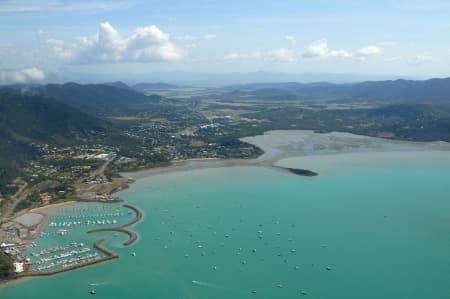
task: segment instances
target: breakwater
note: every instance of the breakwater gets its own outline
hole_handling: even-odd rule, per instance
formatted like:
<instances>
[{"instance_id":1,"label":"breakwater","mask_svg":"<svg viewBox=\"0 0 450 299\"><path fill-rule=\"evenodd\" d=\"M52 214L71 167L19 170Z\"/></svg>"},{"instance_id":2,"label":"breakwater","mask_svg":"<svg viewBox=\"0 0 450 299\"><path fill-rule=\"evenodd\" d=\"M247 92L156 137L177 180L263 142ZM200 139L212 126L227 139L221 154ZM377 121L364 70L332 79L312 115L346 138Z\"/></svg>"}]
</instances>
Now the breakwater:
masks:
<instances>
[{"instance_id":1,"label":"breakwater","mask_svg":"<svg viewBox=\"0 0 450 299\"><path fill-rule=\"evenodd\" d=\"M49 271L31 272L26 273L20 276L26 277L24 276L47 276L56 274L88 266L114 259L119 258L119 255L118 255L104 247L102 244L104 241L104 239L99 239L101 240L96 241L93 246L98 250L106 255L106 256L92 261L78 264L62 268Z\"/></svg>"},{"instance_id":2,"label":"breakwater","mask_svg":"<svg viewBox=\"0 0 450 299\"><path fill-rule=\"evenodd\" d=\"M126 204L122 206L128 208L134 211L135 215L134 219L128 223L122 225L117 227L111 228L104 228L91 230L87 232L89 234L99 232L112 231L121 232L126 234L130 237L129 238L126 242L123 243L124 246L128 246L132 244L137 240L138 236L136 233L130 230L126 229L126 228L135 224L141 220L143 216L143 214L140 210L133 206Z\"/></svg>"}]
</instances>

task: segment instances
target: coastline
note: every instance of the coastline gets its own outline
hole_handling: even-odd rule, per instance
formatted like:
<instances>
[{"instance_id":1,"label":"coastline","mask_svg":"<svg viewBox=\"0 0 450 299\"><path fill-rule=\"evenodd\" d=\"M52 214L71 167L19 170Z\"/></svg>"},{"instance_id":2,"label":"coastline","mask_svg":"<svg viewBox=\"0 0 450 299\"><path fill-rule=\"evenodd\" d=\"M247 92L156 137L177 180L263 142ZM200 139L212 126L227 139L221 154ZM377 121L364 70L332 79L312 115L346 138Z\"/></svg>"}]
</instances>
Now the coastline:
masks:
<instances>
[{"instance_id":1,"label":"coastline","mask_svg":"<svg viewBox=\"0 0 450 299\"><path fill-rule=\"evenodd\" d=\"M313 156L340 154L346 153L371 152L378 152L386 150L400 151L409 150L428 150L438 148L442 150L447 150L450 148L449 143L426 143L413 144L403 141L395 141L359 135L355 135L347 133L335 133L319 134L308 131L297 131L291 134L298 134L300 142L306 143L313 141L303 140L304 137L312 134L316 137L323 139L330 138L325 142L336 142L335 138L342 138L350 143L363 141L364 146L354 148L350 146L342 149L330 151L302 152L294 141L290 142L285 141L289 138L285 138L280 142L268 143L267 138L274 134L279 134L283 135L285 131L269 131L262 135L258 135L264 139L265 143L251 142L258 136L242 138L247 142L257 146L262 149L264 153L260 157L249 159L227 159L211 158L191 159L172 161L169 165L159 167L127 172L121 172L123 183L122 187L109 193L111 195L124 190L132 186L135 181L154 176L199 169L205 169L238 166L257 166L270 167L284 171L288 171L297 174L290 169L295 169L288 166L277 165L277 162L289 157L297 157L302 156L305 158ZM129 235L129 239L122 245L126 246L130 245L137 240L137 234L125 228L139 222L143 216L141 211L141 216L137 216L131 223L115 228L108 228L86 232L93 233L97 231L118 231ZM45 210L51 208L73 204L80 202L77 200L43 206L31 210L27 213L37 213L45 215ZM109 249L102 247L110 253L118 258L119 256ZM46 220L39 223L38 232L39 232ZM297 170L312 172L311 170L301 168ZM91 265L87 264L73 268L75 269ZM133 180L126 182L127 177L132 177ZM98 240L93 244L101 244L102 240ZM367 139L373 142L366 144ZM104 204L111 201L100 201ZM73 270L71 268L63 270L66 271ZM87 200L83 202L96 202ZM378 141L383 146L378 146ZM64 271L56 271L54 274ZM18 278L28 276L23 275Z\"/></svg>"},{"instance_id":2,"label":"coastline","mask_svg":"<svg viewBox=\"0 0 450 299\"><path fill-rule=\"evenodd\" d=\"M194 159L178 160L173 162L169 165L160 167L145 169L137 171L121 172L120 175L125 178L130 177L134 179L134 180L138 180L152 176L165 174L182 171L188 171L198 169L218 168L223 167L249 165L257 165L260 163L255 163L255 159L251 159L247 160L243 159L230 159L208 158L201 159ZM118 192L122 191L126 188L116 191ZM134 183L129 183L129 187Z\"/></svg>"},{"instance_id":3,"label":"coastline","mask_svg":"<svg viewBox=\"0 0 450 299\"><path fill-rule=\"evenodd\" d=\"M47 209L63 206L74 204L78 202L79 201L74 200L70 200L72 201L68 201L59 203L52 204L37 208L32 209L27 212L28 213L39 213L46 210Z\"/></svg>"}]
</instances>

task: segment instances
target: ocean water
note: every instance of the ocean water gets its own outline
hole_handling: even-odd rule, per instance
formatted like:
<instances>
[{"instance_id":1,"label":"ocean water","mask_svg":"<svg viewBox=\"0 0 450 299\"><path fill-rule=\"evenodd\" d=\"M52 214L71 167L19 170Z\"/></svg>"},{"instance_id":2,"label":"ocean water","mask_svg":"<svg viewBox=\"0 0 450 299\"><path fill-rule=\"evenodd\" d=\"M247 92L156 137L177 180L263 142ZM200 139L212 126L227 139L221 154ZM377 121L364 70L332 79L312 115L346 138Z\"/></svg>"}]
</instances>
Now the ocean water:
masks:
<instances>
[{"instance_id":1,"label":"ocean water","mask_svg":"<svg viewBox=\"0 0 450 299\"><path fill-rule=\"evenodd\" d=\"M294 158L279 161L278 165L305 168L320 172L320 176L312 178L301 177L274 168L250 166L203 169L172 173L141 179L129 189L120 194L127 202L140 208L145 214L144 219L133 228L140 236L138 242L128 248L122 246L125 236L114 237L112 233L103 233L96 236L108 238L105 245L121 255L120 259L49 277L29 278L10 283L0 288L0 298L138 298L348 298L409 298L450 298L450 153L443 151L416 151L418 152L362 153ZM96 289L96 295L88 294L91 289Z\"/></svg>"}]
</instances>

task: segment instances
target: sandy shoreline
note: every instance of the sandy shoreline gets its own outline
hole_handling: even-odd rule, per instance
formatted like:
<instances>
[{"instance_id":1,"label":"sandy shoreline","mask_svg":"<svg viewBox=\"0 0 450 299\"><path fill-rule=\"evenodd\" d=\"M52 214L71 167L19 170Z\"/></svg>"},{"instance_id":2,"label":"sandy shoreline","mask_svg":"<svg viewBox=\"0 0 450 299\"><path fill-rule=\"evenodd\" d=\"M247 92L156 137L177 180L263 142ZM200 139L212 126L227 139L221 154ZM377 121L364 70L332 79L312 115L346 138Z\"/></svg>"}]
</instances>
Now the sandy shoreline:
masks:
<instances>
[{"instance_id":1,"label":"sandy shoreline","mask_svg":"<svg viewBox=\"0 0 450 299\"><path fill-rule=\"evenodd\" d=\"M130 177L136 180L138 180L153 176L165 174L182 171L188 171L198 169L218 168L222 167L241 166L246 165L244 166L259 165L255 161L255 159L248 160L240 159L221 159L215 158L213 159L195 159L181 160L173 162L167 166L153 168L131 172L121 172L120 175L126 178Z\"/></svg>"},{"instance_id":2,"label":"sandy shoreline","mask_svg":"<svg viewBox=\"0 0 450 299\"><path fill-rule=\"evenodd\" d=\"M69 201L60 203L52 204L37 208L31 209L33 210L28 211L28 213L38 213L43 211L47 209L54 208L56 207L69 205L77 203L77 201L73 200L75 201Z\"/></svg>"},{"instance_id":3,"label":"sandy shoreline","mask_svg":"<svg viewBox=\"0 0 450 299\"><path fill-rule=\"evenodd\" d=\"M324 156L348 153L374 152L436 150L450 151L450 143L444 142L416 142L386 139L342 132L320 133L316 133L310 130L275 130L265 132L263 135L252 136L240 138L240 140L261 148L264 152L261 156L253 159L224 159L212 158L192 159L172 161L170 165L154 168L130 172L123 172L119 174L125 177L130 177L136 180L140 180L148 177L182 171L188 171L198 169L218 168L222 167L243 166L264 166L268 167L277 166L287 166L277 164L281 161L293 157L310 157L323 155Z\"/></svg>"}]
</instances>

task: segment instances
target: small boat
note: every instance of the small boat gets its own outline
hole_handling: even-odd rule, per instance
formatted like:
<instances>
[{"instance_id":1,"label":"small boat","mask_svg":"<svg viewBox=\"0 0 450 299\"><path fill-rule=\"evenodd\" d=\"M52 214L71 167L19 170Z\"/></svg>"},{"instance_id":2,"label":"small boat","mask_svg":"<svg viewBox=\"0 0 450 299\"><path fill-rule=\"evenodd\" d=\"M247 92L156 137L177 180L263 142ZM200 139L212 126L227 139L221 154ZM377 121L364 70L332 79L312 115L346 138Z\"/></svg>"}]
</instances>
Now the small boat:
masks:
<instances>
[{"instance_id":1,"label":"small boat","mask_svg":"<svg viewBox=\"0 0 450 299\"><path fill-rule=\"evenodd\" d=\"M96 291L95 290L91 290L90 293L91 295L95 295L96 293Z\"/></svg>"},{"instance_id":2,"label":"small boat","mask_svg":"<svg viewBox=\"0 0 450 299\"><path fill-rule=\"evenodd\" d=\"M131 255L132 256L136 256L136 252L132 252Z\"/></svg>"},{"instance_id":3,"label":"small boat","mask_svg":"<svg viewBox=\"0 0 450 299\"><path fill-rule=\"evenodd\" d=\"M256 290L252 290L251 292L252 294L256 294Z\"/></svg>"},{"instance_id":4,"label":"small boat","mask_svg":"<svg viewBox=\"0 0 450 299\"><path fill-rule=\"evenodd\" d=\"M326 269L327 271L331 271L333 269L329 266L327 266Z\"/></svg>"}]
</instances>

